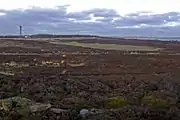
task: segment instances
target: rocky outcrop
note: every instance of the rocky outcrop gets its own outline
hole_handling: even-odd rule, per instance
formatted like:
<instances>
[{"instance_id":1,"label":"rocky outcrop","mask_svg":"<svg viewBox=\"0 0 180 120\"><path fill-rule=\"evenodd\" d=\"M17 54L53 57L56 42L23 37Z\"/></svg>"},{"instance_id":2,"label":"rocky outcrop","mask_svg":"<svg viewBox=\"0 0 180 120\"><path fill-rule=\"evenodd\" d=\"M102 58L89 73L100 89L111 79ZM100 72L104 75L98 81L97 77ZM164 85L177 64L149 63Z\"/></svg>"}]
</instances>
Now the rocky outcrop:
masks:
<instances>
[{"instance_id":1,"label":"rocky outcrop","mask_svg":"<svg viewBox=\"0 0 180 120\"><path fill-rule=\"evenodd\" d=\"M1 109L5 112L15 111L20 114L23 115L31 113L44 111L50 108L51 108L51 104L49 104L37 103L29 99L17 96L18 97L13 97L5 99L0 100Z\"/></svg>"}]
</instances>

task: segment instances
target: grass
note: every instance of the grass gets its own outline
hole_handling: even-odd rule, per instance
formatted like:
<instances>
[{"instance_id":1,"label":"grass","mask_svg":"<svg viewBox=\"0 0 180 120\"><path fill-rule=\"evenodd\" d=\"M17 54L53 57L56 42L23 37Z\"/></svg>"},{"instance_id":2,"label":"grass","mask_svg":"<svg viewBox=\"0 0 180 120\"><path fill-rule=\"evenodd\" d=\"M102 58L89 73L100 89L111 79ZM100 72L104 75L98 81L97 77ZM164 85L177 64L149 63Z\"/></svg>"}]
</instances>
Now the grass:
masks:
<instances>
[{"instance_id":1,"label":"grass","mask_svg":"<svg viewBox=\"0 0 180 120\"><path fill-rule=\"evenodd\" d=\"M74 46L80 47L91 48L96 49L111 50L115 50L130 51L156 51L161 50L161 48L157 48L148 46L144 46L130 45L124 45L112 44L108 44L92 43L83 43L72 41L74 42L61 42L57 41L59 42L52 42L50 43L57 44L65 45Z\"/></svg>"},{"instance_id":2,"label":"grass","mask_svg":"<svg viewBox=\"0 0 180 120\"><path fill-rule=\"evenodd\" d=\"M142 99L142 103L143 105L147 105L158 108L169 108L171 106L169 102L166 100L159 97L152 95L148 95L150 96L144 96Z\"/></svg>"},{"instance_id":3,"label":"grass","mask_svg":"<svg viewBox=\"0 0 180 120\"><path fill-rule=\"evenodd\" d=\"M113 97L108 99L105 103L105 108L114 108L112 109L120 108L128 104L127 103L127 102L124 97L120 96L116 97Z\"/></svg>"}]
</instances>

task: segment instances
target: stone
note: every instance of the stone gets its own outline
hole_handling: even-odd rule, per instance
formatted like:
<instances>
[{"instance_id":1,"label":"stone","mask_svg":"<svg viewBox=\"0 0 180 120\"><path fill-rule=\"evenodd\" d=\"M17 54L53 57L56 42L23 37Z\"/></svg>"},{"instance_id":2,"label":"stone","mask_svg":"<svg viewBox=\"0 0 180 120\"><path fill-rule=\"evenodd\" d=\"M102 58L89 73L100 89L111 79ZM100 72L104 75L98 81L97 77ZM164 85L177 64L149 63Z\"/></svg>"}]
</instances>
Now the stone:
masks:
<instances>
[{"instance_id":1,"label":"stone","mask_svg":"<svg viewBox=\"0 0 180 120\"><path fill-rule=\"evenodd\" d=\"M61 56L64 58L68 57L64 54Z\"/></svg>"},{"instance_id":2,"label":"stone","mask_svg":"<svg viewBox=\"0 0 180 120\"><path fill-rule=\"evenodd\" d=\"M80 112L80 116L84 118L88 116L90 113L88 109L81 109Z\"/></svg>"},{"instance_id":3,"label":"stone","mask_svg":"<svg viewBox=\"0 0 180 120\"><path fill-rule=\"evenodd\" d=\"M90 110L90 114L100 114L104 113L104 110L103 109L99 109L93 108Z\"/></svg>"},{"instance_id":4,"label":"stone","mask_svg":"<svg viewBox=\"0 0 180 120\"><path fill-rule=\"evenodd\" d=\"M12 108L21 115L24 115L35 112L39 112L44 111L50 108L51 108L51 104L36 103L35 101L25 98L17 96L18 97L13 97L5 99L0 100L0 108L3 108L1 109L8 112L11 111Z\"/></svg>"},{"instance_id":5,"label":"stone","mask_svg":"<svg viewBox=\"0 0 180 120\"><path fill-rule=\"evenodd\" d=\"M21 93L25 92L24 91L24 87L21 87L20 90Z\"/></svg>"},{"instance_id":6,"label":"stone","mask_svg":"<svg viewBox=\"0 0 180 120\"><path fill-rule=\"evenodd\" d=\"M44 111L50 108L51 108L51 104L43 104L37 103L34 105L30 106L30 111L33 112L39 112Z\"/></svg>"},{"instance_id":7,"label":"stone","mask_svg":"<svg viewBox=\"0 0 180 120\"><path fill-rule=\"evenodd\" d=\"M63 75L67 73L67 70L65 68L61 73L62 75L63 73Z\"/></svg>"},{"instance_id":8,"label":"stone","mask_svg":"<svg viewBox=\"0 0 180 120\"><path fill-rule=\"evenodd\" d=\"M65 112L67 112L67 110L56 108L51 108L50 111L52 111L54 113L59 114Z\"/></svg>"}]
</instances>

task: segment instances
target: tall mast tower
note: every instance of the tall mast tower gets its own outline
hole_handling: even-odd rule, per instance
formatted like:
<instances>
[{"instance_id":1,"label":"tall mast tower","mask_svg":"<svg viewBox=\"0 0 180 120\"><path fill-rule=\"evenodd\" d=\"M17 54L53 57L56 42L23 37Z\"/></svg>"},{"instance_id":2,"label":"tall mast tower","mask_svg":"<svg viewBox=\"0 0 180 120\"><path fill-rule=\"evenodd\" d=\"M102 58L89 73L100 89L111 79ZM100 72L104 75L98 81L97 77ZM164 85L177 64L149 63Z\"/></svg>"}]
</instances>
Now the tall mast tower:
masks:
<instances>
[{"instance_id":1,"label":"tall mast tower","mask_svg":"<svg viewBox=\"0 0 180 120\"><path fill-rule=\"evenodd\" d=\"M19 31L20 29L19 33L20 31L20 36L22 36L22 26L19 26Z\"/></svg>"}]
</instances>

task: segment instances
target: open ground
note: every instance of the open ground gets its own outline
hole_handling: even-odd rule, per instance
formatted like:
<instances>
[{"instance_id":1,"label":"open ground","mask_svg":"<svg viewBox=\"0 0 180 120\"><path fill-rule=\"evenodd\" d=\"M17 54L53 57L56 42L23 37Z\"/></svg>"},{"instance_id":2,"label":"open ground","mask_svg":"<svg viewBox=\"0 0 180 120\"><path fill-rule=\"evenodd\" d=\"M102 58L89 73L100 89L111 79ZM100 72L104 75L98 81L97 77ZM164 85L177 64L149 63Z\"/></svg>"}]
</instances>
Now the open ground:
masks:
<instances>
[{"instance_id":1,"label":"open ground","mask_svg":"<svg viewBox=\"0 0 180 120\"><path fill-rule=\"evenodd\" d=\"M63 38L48 39L30 39L0 39L0 72L1 76L0 85L0 95L1 99L10 98L16 96L20 96L24 98L30 99L36 102L51 104L53 108L64 110L63 112L53 112L48 109L42 112L25 115L18 113L10 115L11 111L6 115L2 109L1 116L5 119L11 119L17 117L17 119L56 120L82 119L79 115L79 111L83 109L87 109L90 111L97 110L97 114L93 114L86 116L88 120L143 120L156 120L160 119L167 120L173 120L180 119L179 114L180 116L180 96L179 92L180 88L180 83L179 79L180 75L180 43L157 41L114 40L108 39L104 40L83 38L83 40L73 39L64 40Z\"/></svg>"}]
</instances>

